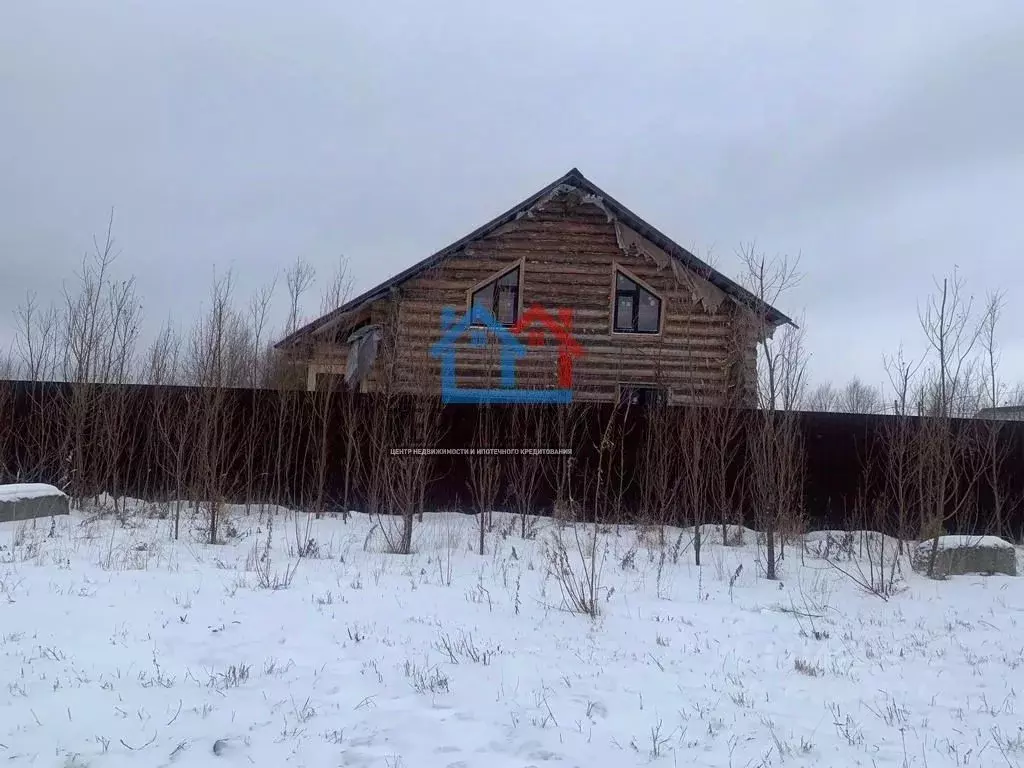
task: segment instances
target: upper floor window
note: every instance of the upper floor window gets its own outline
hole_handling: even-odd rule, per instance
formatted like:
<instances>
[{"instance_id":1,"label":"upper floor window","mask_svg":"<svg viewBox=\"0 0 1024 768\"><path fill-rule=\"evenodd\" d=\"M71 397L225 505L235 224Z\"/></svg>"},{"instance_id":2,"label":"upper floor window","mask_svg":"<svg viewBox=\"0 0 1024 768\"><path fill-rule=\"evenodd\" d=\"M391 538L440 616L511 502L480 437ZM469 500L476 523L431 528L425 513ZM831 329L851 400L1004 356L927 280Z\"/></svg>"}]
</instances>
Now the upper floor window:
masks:
<instances>
[{"instance_id":1,"label":"upper floor window","mask_svg":"<svg viewBox=\"0 0 1024 768\"><path fill-rule=\"evenodd\" d=\"M661 311L661 299L622 272L616 271L616 278L614 313L614 328L615 332L634 333L658 333L660 329Z\"/></svg>"},{"instance_id":2,"label":"upper floor window","mask_svg":"<svg viewBox=\"0 0 1024 768\"><path fill-rule=\"evenodd\" d=\"M471 306L482 306L493 314L498 323L505 326L513 326L518 321L520 304L520 269L518 266L472 292Z\"/></svg>"}]
</instances>

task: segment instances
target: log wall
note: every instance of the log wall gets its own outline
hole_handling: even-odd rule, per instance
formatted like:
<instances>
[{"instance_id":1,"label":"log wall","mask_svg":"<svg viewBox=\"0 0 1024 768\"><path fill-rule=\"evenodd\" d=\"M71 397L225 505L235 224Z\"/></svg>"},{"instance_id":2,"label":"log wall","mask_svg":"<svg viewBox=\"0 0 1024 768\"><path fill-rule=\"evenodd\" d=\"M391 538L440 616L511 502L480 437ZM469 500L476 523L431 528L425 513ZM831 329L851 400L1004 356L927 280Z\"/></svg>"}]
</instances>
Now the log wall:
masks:
<instances>
[{"instance_id":1,"label":"log wall","mask_svg":"<svg viewBox=\"0 0 1024 768\"><path fill-rule=\"evenodd\" d=\"M441 362L430 357L430 346L441 337L441 308L451 305L460 315L469 308L471 290L517 264L521 267L521 311L532 305L572 309L574 335L586 353L574 363L573 391L579 400L612 400L622 384L662 388L674 403L713 402L721 397L730 383L743 382L746 402L753 400L755 346L747 313L727 298L711 312L669 266L659 265L640 253L621 249L614 224L600 207L565 192L527 215L468 245L436 267L401 284L398 300L381 300L372 306L373 321L385 325L395 317L395 380L398 391L415 392L440 388ZM662 330L657 335L613 332L614 277L617 265L646 284L662 299ZM500 357L497 341L484 350L472 349L465 338L457 342L457 383L459 387L498 387ZM531 347L517 365L517 386L534 388L557 387L557 340L547 333L544 347ZM331 343L319 344L310 360L321 372L344 367L344 350ZM379 374L366 384L369 391L379 386Z\"/></svg>"}]
</instances>

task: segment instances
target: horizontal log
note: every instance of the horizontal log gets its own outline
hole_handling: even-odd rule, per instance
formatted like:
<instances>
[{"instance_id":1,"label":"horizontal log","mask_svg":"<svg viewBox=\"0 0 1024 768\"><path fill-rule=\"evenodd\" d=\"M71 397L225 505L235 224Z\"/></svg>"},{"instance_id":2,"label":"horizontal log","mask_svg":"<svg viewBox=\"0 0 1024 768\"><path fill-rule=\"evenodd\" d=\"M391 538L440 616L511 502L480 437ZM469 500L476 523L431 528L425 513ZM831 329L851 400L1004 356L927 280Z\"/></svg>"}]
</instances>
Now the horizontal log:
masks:
<instances>
[{"instance_id":1,"label":"horizontal log","mask_svg":"<svg viewBox=\"0 0 1024 768\"><path fill-rule=\"evenodd\" d=\"M700 348L717 347L730 352L735 348L727 330L711 324L686 323L669 325L663 335L612 333L608 319L593 320L577 316L573 324L573 335L579 343L585 346L602 343L628 347L650 347L667 346ZM425 314L407 316L399 330L399 339L414 340L428 346L441 338L440 316ZM553 342L557 343L551 336L545 336ZM492 343L498 344L495 338Z\"/></svg>"},{"instance_id":2,"label":"horizontal log","mask_svg":"<svg viewBox=\"0 0 1024 768\"><path fill-rule=\"evenodd\" d=\"M574 370L585 370L600 366L619 368L644 367L659 367L669 370L703 370L724 371L729 367L724 358L699 355L645 354L620 350L602 354L587 354L574 360ZM460 368L473 365L483 365L490 360L496 368L500 364L501 356L488 350L479 350L468 348L456 348L456 367ZM517 361L517 366L521 368L536 364L554 363L559 357L558 352L532 349ZM401 370L426 365L428 360L433 365L440 366L440 361L425 355L416 355L400 349Z\"/></svg>"},{"instance_id":3,"label":"horizontal log","mask_svg":"<svg viewBox=\"0 0 1024 768\"><path fill-rule=\"evenodd\" d=\"M569 254L578 253L608 254L618 256L624 254L620 247L613 231L597 234L578 234L550 231L548 232L520 232L493 239L480 241L464 247L467 255L479 256L490 254L505 254L509 251L521 251L531 253Z\"/></svg>"},{"instance_id":4,"label":"horizontal log","mask_svg":"<svg viewBox=\"0 0 1024 768\"><path fill-rule=\"evenodd\" d=\"M520 286L521 292L527 301L545 301L556 295L563 297L571 302L586 298L596 298L608 304L614 291L612 272L581 270L570 272L556 266L539 269L534 264L525 268ZM500 270L490 270L477 273L460 270L447 273L442 277L428 281L418 281L406 285L402 290L403 300L422 300L443 296L465 296L469 291L498 274ZM648 283L663 300L677 300L692 304L694 300L689 286L677 280L669 274L645 276L637 273L639 278Z\"/></svg>"},{"instance_id":5,"label":"horizontal log","mask_svg":"<svg viewBox=\"0 0 1024 768\"><path fill-rule=\"evenodd\" d=\"M522 296L523 306L536 305L554 310L565 307L572 311L574 324L581 324L590 319L609 324L612 312L611 296L573 296L566 293L545 292ZM724 331L730 327L731 318L726 314L706 312L700 305L689 302L683 302L677 298L663 302L665 322L671 330L676 325L696 325L708 328L719 328ZM457 311L465 311L469 305L465 292L450 291L433 295L406 299L401 306L401 319L406 322L416 318L431 317L439 323L442 309L447 306L455 307Z\"/></svg>"},{"instance_id":6,"label":"horizontal log","mask_svg":"<svg viewBox=\"0 0 1024 768\"><path fill-rule=\"evenodd\" d=\"M670 384L674 382L720 382L728 378L722 370L715 367L687 366L615 365L596 363L592 365L578 365L573 368L574 384L585 385L591 381L610 382L662 381ZM498 380L501 373L500 366L474 360L460 360L456 370L456 380L460 382L469 379L481 377ZM554 362L543 365L521 361L516 367L516 380L550 380L553 384L557 379L557 370ZM397 377L427 383L432 380L441 381L441 368L418 367L404 370Z\"/></svg>"},{"instance_id":7,"label":"horizontal log","mask_svg":"<svg viewBox=\"0 0 1024 768\"><path fill-rule=\"evenodd\" d=\"M702 362L706 364L724 365L732 359L726 349L713 346L675 345L640 346L627 344L606 344L597 343L584 345L582 356L578 358L577 362L595 359L630 360L661 360L685 362ZM498 344L491 346L485 351L473 348L467 341L458 341L453 344L457 354L482 355L490 354L498 359L501 353ZM400 354L411 358L418 354L429 358L429 345L418 344L408 339L401 339L398 347ZM560 351L559 346L553 339L541 347L527 347L524 359L535 357L557 357Z\"/></svg>"}]
</instances>

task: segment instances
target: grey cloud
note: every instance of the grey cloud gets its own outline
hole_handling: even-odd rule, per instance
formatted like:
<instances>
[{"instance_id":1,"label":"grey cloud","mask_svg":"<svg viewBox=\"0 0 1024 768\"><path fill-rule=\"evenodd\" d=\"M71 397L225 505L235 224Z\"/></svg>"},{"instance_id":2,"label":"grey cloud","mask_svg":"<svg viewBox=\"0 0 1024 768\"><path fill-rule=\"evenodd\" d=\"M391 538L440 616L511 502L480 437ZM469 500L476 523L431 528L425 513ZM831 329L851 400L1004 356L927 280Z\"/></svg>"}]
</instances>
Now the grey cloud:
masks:
<instances>
[{"instance_id":1,"label":"grey cloud","mask_svg":"<svg viewBox=\"0 0 1024 768\"><path fill-rule=\"evenodd\" d=\"M115 206L122 271L136 273L151 327L170 314L185 322L201 303L214 268L234 267L241 299L300 254L326 273L342 252L351 257L359 286L368 286L455 239L575 165L666 233L700 250L713 245L725 270L734 270L733 248L755 237L767 251L803 251L807 280L784 307L797 314L804 307L816 376L878 378L878 348L914 332L906 298L926 289L930 274L961 262L978 288L1019 275L1012 253L1024 234L1012 201L1021 196L1021 36L1024 8L1008 0L974 3L917 0L892 7L839 7L799 0L763 5L736 0L704 4L637 3L629 13L606 1L490 5L462 0L430 5L404 0L388 4L213 2L83 4L43 0L6 7L0 29L0 285L0 345L13 333L10 310L29 287L53 298ZM1024 378L1024 349L1007 353L1007 366ZM1013 312L1007 327L1024 331Z\"/></svg>"}]
</instances>

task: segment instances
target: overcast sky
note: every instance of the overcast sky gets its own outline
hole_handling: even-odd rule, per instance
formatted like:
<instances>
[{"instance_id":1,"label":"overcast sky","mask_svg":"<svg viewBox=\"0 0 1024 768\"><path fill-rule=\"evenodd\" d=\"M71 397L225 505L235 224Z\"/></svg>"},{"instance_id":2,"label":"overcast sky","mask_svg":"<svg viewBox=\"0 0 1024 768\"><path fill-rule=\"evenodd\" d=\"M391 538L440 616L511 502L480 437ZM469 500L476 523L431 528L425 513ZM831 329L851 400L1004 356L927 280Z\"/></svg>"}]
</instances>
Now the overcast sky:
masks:
<instances>
[{"instance_id":1,"label":"overcast sky","mask_svg":"<svg viewBox=\"0 0 1024 768\"><path fill-rule=\"evenodd\" d=\"M765 252L800 254L805 279L779 308L805 320L813 379L883 381L881 355L920 338L915 309L936 278L958 267L981 302L987 290L1006 289L1004 374L1024 381L1024 4L1017 0L906 0L891 3L755 2L552 2L412 1L372 3L279 1L3 0L0 9L0 346L13 340L14 309L29 289L54 299L114 209L119 275L136 275L150 331L170 315L185 322L201 305L215 270L234 269L240 302L301 255L326 277L342 254L350 258L358 288L367 288L461 236L574 167L640 215L700 255L712 250L722 271L735 275L737 246L754 240Z\"/></svg>"}]
</instances>

